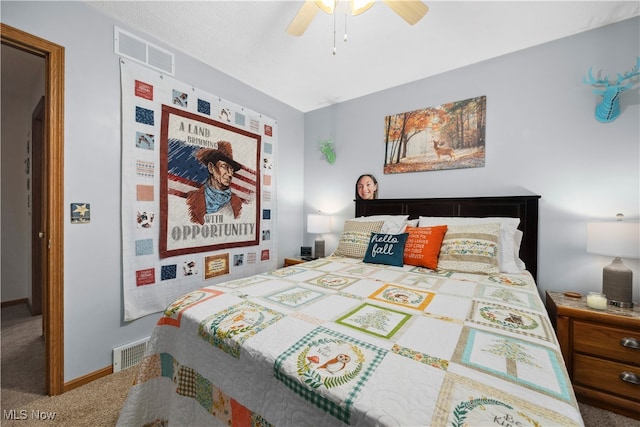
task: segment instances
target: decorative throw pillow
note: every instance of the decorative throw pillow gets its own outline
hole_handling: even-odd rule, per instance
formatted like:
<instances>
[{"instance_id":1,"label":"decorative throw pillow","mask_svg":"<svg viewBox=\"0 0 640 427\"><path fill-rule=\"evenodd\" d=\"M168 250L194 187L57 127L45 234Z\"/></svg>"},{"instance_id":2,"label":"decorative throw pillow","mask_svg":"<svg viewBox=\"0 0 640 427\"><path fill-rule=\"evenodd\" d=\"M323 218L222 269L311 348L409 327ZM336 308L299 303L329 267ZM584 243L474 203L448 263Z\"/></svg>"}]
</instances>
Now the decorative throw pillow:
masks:
<instances>
[{"instance_id":1,"label":"decorative throw pillow","mask_svg":"<svg viewBox=\"0 0 640 427\"><path fill-rule=\"evenodd\" d=\"M449 225L441 247L438 263L438 269L470 273L493 274L500 272L498 261L498 246L500 231L500 223L491 224L459 225Z\"/></svg>"},{"instance_id":2,"label":"decorative throw pillow","mask_svg":"<svg viewBox=\"0 0 640 427\"><path fill-rule=\"evenodd\" d=\"M363 259L368 246L371 234L380 232L384 221L367 222L347 220L340 238L337 249L333 253L334 256L339 256Z\"/></svg>"},{"instance_id":3,"label":"decorative throw pillow","mask_svg":"<svg viewBox=\"0 0 640 427\"><path fill-rule=\"evenodd\" d=\"M406 231L409 235L405 247L404 256L403 260L405 264L424 267L435 270L438 264L438 258L440 251L441 245L447 229L446 224L441 226L419 227L406 226Z\"/></svg>"},{"instance_id":4,"label":"decorative throw pillow","mask_svg":"<svg viewBox=\"0 0 640 427\"><path fill-rule=\"evenodd\" d=\"M408 233L394 234L372 233L363 261L369 263L382 264L396 266L403 266L403 256Z\"/></svg>"},{"instance_id":5,"label":"decorative throw pillow","mask_svg":"<svg viewBox=\"0 0 640 427\"><path fill-rule=\"evenodd\" d=\"M498 244L499 249L498 258L499 268L501 272L508 273L519 274L521 269L517 266L518 261L518 257L512 255L517 252L514 247L515 233L520 222L520 218L500 217L427 217L419 216L419 226L425 226L446 224L449 225L466 225L481 224L500 223L500 238ZM517 251L519 252L519 246Z\"/></svg>"}]
</instances>

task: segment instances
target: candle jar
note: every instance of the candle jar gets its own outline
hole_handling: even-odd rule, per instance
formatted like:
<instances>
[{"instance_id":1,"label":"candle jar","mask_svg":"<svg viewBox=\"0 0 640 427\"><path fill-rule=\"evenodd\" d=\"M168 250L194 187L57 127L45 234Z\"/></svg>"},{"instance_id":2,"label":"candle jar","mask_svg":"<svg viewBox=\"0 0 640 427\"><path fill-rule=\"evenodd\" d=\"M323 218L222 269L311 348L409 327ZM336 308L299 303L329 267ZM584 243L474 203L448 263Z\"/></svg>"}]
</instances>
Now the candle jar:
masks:
<instances>
[{"instance_id":1,"label":"candle jar","mask_svg":"<svg viewBox=\"0 0 640 427\"><path fill-rule=\"evenodd\" d=\"M597 292L589 292L587 296L587 306L594 309L605 310L607 309L608 302L605 294Z\"/></svg>"}]
</instances>

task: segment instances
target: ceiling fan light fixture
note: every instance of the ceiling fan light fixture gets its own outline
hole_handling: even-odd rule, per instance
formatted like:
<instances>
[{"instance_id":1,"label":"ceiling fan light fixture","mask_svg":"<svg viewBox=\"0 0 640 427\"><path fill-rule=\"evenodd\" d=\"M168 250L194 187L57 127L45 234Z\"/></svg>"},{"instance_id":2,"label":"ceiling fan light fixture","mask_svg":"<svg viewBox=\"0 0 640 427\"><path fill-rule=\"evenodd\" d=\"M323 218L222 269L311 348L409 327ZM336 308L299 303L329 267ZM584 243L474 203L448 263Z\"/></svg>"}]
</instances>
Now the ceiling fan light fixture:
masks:
<instances>
[{"instance_id":1,"label":"ceiling fan light fixture","mask_svg":"<svg viewBox=\"0 0 640 427\"><path fill-rule=\"evenodd\" d=\"M366 11L374 5L375 1L373 0L350 0L351 8L351 14L354 16L358 15Z\"/></svg>"},{"instance_id":2,"label":"ceiling fan light fixture","mask_svg":"<svg viewBox=\"0 0 640 427\"><path fill-rule=\"evenodd\" d=\"M335 0L318 0L314 2L318 7L319 8L326 13L331 15L334 11L336 6L337 1Z\"/></svg>"},{"instance_id":3,"label":"ceiling fan light fixture","mask_svg":"<svg viewBox=\"0 0 640 427\"><path fill-rule=\"evenodd\" d=\"M286 30L287 33L294 36L302 36L319 10L321 10L330 15L335 15L337 7L338 0L305 0L295 16ZM421 0L381 0L392 10L409 24L413 25L422 19L429 9L427 5ZM350 0L349 3L352 15L359 15L372 7L376 0Z\"/></svg>"}]
</instances>

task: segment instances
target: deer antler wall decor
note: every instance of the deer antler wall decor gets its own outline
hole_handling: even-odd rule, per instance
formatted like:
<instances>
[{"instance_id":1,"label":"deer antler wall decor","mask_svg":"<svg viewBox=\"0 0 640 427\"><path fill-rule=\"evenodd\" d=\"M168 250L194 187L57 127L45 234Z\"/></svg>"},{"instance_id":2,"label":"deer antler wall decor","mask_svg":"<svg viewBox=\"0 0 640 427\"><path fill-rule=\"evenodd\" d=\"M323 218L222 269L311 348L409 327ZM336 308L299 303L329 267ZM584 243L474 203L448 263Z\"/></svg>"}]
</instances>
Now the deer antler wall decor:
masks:
<instances>
[{"instance_id":1,"label":"deer antler wall decor","mask_svg":"<svg viewBox=\"0 0 640 427\"><path fill-rule=\"evenodd\" d=\"M610 82L608 75L603 79L593 77L592 72L592 68L589 69L588 76L583 77L583 83L597 87L591 91L596 94L602 95L602 100L596 107L595 112L595 116L598 121L606 123L614 121L620 114L619 96L623 92L631 88L636 82L630 80L640 74L640 57L638 57L636 65L628 72L624 74L617 73L617 78L615 82Z\"/></svg>"}]
</instances>

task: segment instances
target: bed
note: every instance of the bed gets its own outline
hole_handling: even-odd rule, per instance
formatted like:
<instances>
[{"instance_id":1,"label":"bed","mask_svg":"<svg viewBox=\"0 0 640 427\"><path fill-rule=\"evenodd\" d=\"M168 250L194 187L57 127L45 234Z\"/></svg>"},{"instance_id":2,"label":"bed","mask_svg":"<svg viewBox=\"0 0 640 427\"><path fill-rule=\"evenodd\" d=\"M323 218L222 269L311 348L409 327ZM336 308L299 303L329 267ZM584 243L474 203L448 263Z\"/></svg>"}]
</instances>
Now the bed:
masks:
<instances>
[{"instance_id":1,"label":"bed","mask_svg":"<svg viewBox=\"0 0 640 427\"><path fill-rule=\"evenodd\" d=\"M537 269L538 196L413 199L381 199L356 202L354 219L346 220L337 250L329 257L211 286L191 292L170 304L157 323L119 419L118 425L151 425L376 426L548 425L579 426L583 423L554 332L535 283Z\"/></svg>"}]
</instances>

